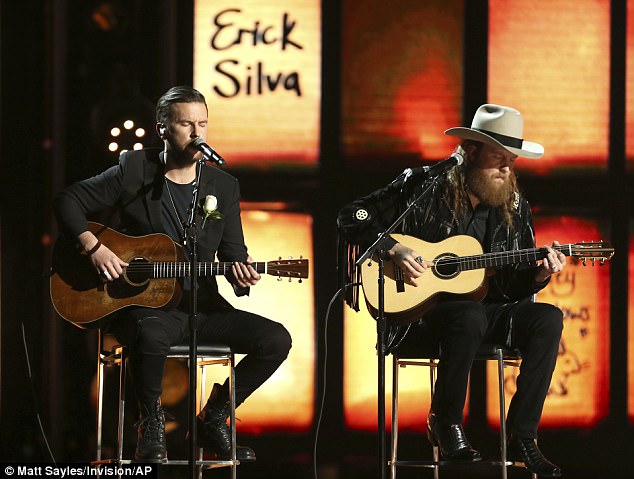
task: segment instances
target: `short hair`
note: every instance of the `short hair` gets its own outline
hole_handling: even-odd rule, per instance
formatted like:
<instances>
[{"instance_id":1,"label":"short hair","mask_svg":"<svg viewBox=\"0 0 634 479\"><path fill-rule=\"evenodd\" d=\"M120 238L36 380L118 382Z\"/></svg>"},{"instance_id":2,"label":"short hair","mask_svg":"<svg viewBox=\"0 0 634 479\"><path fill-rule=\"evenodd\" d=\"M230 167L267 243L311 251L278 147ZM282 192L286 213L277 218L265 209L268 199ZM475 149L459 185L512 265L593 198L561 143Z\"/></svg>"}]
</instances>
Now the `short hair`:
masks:
<instances>
[{"instance_id":1,"label":"short hair","mask_svg":"<svg viewBox=\"0 0 634 479\"><path fill-rule=\"evenodd\" d=\"M161 96L157 102L156 107L156 122L166 124L169 119L171 111L170 108L173 103L203 103L207 109L205 97L197 90L189 86L174 86Z\"/></svg>"}]
</instances>

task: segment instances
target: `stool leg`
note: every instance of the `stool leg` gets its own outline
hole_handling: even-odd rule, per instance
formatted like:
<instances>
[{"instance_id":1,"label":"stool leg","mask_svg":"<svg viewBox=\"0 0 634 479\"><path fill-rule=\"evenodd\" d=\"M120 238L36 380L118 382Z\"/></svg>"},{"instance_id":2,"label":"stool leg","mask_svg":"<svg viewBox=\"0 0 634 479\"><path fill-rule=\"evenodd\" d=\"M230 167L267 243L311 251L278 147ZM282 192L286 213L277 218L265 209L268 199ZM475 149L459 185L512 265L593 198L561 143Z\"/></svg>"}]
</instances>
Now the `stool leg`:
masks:
<instances>
[{"instance_id":1,"label":"stool leg","mask_svg":"<svg viewBox=\"0 0 634 479\"><path fill-rule=\"evenodd\" d=\"M125 399L126 385L127 363L127 359L124 348L121 349L120 368L120 376L119 399L118 422L117 451L117 462L120 464L123 458L124 425L125 415Z\"/></svg>"},{"instance_id":2,"label":"stool leg","mask_svg":"<svg viewBox=\"0 0 634 479\"><path fill-rule=\"evenodd\" d=\"M390 474L391 479L396 479L396 466L398 442L398 378L399 370L398 359L393 356L393 370L392 393L392 421L391 444L391 451Z\"/></svg>"},{"instance_id":3,"label":"stool leg","mask_svg":"<svg viewBox=\"0 0 634 479\"><path fill-rule=\"evenodd\" d=\"M437 365L435 360L430 359L430 364L429 368L430 374L430 396L432 400L435 391L436 371ZM439 454L439 449L437 445L432 445L433 461L436 463L433 469L434 473L434 479L439 479L439 463L438 465L440 459Z\"/></svg>"},{"instance_id":4,"label":"stool leg","mask_svg":"<svg viewBox=\"0 0 634 479\"><path fill-rule=\"evenodd\" d=\"M197 411L200 412L204 406L206 399L206 369L205 365L201 365L200 368L201 385L200 386L200 397ZM198 479L202 479L203 466L198 466L197 469L198 475ZM201 462L204 458L203 452L203 448L199 447L199 459Z\"/></svg>"},{"instance_id":5,"label":"stool leg","mask_svg":"<svg viewBox=\"0 0 634 479\"><path fill-rule=\"evenodd\" d=\"M230 364L229 380L230 402L231 405L230 410L230 420L232 460L231 473L231 479L237 479L237 459L236 454L237 450L236 427L235 404L236 404L235 389L235 361L234 354L231 352L229 366Z\"/></svg>"},{"instance_id":6,"label":"stool leg","mask_svg":"<svg viewBox=\"0 0 634 479\"><path fill-rule=\"evenodd\" d=\"M500 448L502 468L502 479L507 479L507 453L506 430L505 407L504 380L504 364L503 351L499 347L496 351L498 367L498 379L500 418Z\"/></svg>"},{"instance_id":7,"label":"stool leg","mask_svg":"<svg viewBox=\"0 0 634 479\"><path fill-rule=\"evenodd\" d=\"M102 459L102 440L103 406L103 402L104 384L103 386L104 365L101 356L101 350L99 350L98 355L97 380L98 386L97 411L97 422L96 427L97 431L96 446L97 449L96 454L96 460L99 461Z\"/></svg>"},{"instance_id":8,"label":"stool leg","mask_svg":"<svg viewBox=\"0 0 634 479\"><path fill-rule=\"evenodd\" d=\"M435 359L429 359L429 389L432 401L434 398L434 393L436 390L436 368L438 367ZM440 472L440 468L438 464L440 461L440 451L438 450L438 446L432 446L432 453L434 460L436 464L434 467L434 479L438 479ZM427 425L424 426L427 428Z\"/></svg>"}]
</instances>

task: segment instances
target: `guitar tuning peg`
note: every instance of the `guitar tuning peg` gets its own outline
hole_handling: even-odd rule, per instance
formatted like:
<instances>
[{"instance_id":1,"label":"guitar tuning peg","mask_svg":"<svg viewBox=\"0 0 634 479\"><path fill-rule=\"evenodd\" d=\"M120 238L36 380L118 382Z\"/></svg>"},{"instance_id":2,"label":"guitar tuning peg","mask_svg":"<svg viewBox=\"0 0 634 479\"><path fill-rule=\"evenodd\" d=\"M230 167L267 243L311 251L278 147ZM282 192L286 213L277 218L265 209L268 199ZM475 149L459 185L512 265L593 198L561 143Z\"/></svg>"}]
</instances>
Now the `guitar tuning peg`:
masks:
<instances>
[{"instance_id":1,"label":"guitar tuning peg","mask_svg":"<svg viewBox=\"0 0 634 479\"><path fill-rule=\"evenodd\" d=\"M605 262L605 258L602 258L600 261L600 266L604 266Z\"/></svg>"},{"instance_id":2,"label":"guitar tuning peg","mask_svg":"<svg viewBox=\"0 0 634 479\"><path fill-rule=\"evenodd\" d=\"M303 255L300 255L299 259L301 259L299 260L303 259Z\"/></svg>"},{"instance_id":3,"label":"guitar tuning peg","mask_svg":"<svg viewBox=\"0 0 634 479\"><path fill-rule=\"evenodd\" d=\"M592 260L592 265L594 268L595 264L595 260L597 259L593 258L592 258L591 262Z\"/></svg>"},{"instance_id":4,"label":"guitar tuning peg","mask_svg":"<svg viewBox=\"0 0 634 479\"><path fill-rule=\"evenodd\" d=\"M292 278L290 276L288 280L289 283L292 282Z\"/></svg>"},{"instance_id":5,"label":"guitar tuning peg","mask_svg":"<svg viewBox=\"0 0 634 479\"><path fill-rule=\"evenodd\" d=\"M586 258L583 258L582 261L583 266L586 266Z\"/></svg>"},{"instance_id":6,"label":"guitar tuning peg","mask_svg":"<svg viewBox=\"0 0 634 479\"><path fill-rule=\"evenodd\" d=\"M289 256L289 260L292 260L294 258L291 256Z\"/></svg>"},{"instance_id":7,"label":"guitar tuning peg","mask_svg":"<svg viewBox=\"0 0 634 479\"><path fill-rule=\"evenodd\" d=\"M282 279L279 275L277 278L277 281L282 281Z\"/></svg>"},{"instance_id":8,"label":"guitar tuning peg","mask_svg":"<svg viewBox=\"0 0 634 479\"><path fill-rule=\"evenodd\" d=\"M302 279L300 278L298 281L298 283L302 283Z\"/></svg>"}]
</instances>

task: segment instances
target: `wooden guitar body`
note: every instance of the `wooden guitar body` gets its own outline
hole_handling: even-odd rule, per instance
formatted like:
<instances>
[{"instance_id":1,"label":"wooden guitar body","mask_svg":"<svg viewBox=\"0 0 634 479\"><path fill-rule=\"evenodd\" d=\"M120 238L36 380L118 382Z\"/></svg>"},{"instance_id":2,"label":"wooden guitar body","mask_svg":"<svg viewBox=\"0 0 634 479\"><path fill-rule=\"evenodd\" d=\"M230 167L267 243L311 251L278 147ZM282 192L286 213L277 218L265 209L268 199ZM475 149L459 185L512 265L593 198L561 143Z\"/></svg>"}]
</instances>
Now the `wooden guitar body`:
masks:
<instances>
[{"instance_id":1,"label":"wooden guitar body","mask_svg":"<svg viewBox=\"0 0 634 479\"><path fill-rule=\"evenodd\" d=\"M97 223L89 223L89 229L120 258L129 264L117 281L103 282L86 253L77 250L76 246L62 240L57 241L53 253L50 289L51 301L57 313L66 320L80 327L99 320L110 314L129 306L139 306L155 308L178 304L182 296L181 286L177 278L191 277L191 264L184 259L183 248L166 235L158 233L137 237L125 235ZM308 259L294 259L249 263L259 273L301 280L308 277ZM232 272L232 262L197 262L197 274L201 277L224 275Z\"/></svg>"},{"instance_id":2,"label":"wooden guitar body","mask_svg":"<svg viewBox=\"0 0 634 479\"><path fill-rule=\"evenodd\" d=\"M53 252L52 275L50 279L50 291L52 303L57 313L64 318L73 318L73 323L81 327L85 323L96 321L125 307L136 305L156 308L179 303L181 296L181 288L176 278L159 278L150 280L138 275L130 278L126 271L122 278L110 283L104 283L95 271L89 256L78 252L75 246L65 241L57 241ZM89 229L120 258L129 263L151 261L178 261L183 259L182 247L172 241L168 235L156 234L133 238L92 222Z\"/></svg>"},{"instance_id":3,"label":"wooden guitar body","mask_svg":"<svg viewBox=\"0 0 634 479\"><path fill-rule=\"evenodd\" d=\"M412 322L420 318L424 312L449 295L465 295L463 299L481 300L487 293L487 283L484 269L476 269L468 271L457 271L450 268L429 268L417 281L417 288L404 282L401 270L391 261L385 261L385 315L388 320L398 324ZM468 236L454 236L437 243L430 243L407 235L391 234L395 240L417 251L427 260L432 261L438 259L482 254L482 247L476 239ZM378 268L376 260L362 266L362 285L368 308L373 315L378 311Z\"/></svg>"},{"instance_id":4,"label":"wooden guitar body","mask_svg":"<svg viewBox=\"0 0 634 479\"><path fill-rule=\"evenodd\" d=\"M500 251L483 254L480 243L474 238L464 235L453 236L437 243L430 243L407 235L393 234L393 238L400 243L416 251L433 264L421 277L417 278L417 288L405 283L403 272L391 261L385 261L385 282L384 307L386 319L396 323L408 323L420 319L423 313L441 299L450 298L480 301L487 295L487 275L494 274L495 268L517 263L536 264L548 255L549 248L531 248L519 250ZM597 260L601 266L614 255L614 250L609 244L599 241L552 246L551 249L557 250L566 256L580 258L584 266L588 260L594 265ZM378 276L378 268L376 260L362 265L362 285L368 308L374 316L379 310Z\"/></svg>"}]
</instances>

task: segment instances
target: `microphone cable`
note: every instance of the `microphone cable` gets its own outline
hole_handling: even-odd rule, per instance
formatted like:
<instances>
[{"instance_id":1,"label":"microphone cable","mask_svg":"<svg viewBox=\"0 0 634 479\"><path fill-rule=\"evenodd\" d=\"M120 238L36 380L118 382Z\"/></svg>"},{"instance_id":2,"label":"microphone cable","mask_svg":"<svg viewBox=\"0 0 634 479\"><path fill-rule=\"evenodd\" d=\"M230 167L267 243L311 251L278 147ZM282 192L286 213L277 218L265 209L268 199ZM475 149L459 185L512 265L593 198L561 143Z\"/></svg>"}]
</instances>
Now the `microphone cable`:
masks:
<instances>
[{"instance_id":1,"label":"microphone cable","mask_svg":"<svg viewBox=\"0 0 634 479\"><path fill-rule=\"evenodd\" d=\"M317 448L319 433L325 405L326 386L327 376L328 342L327 334L328 330L328 322L331 312L332 306L339 297L343 295L348 287L360 284L361 283L348 283L341 288L334 294L329 303L326 312L324 323L324 349L323 372L323 388L321 396L318 417L315 430L315 435L313 451L313 471L314 479L318 479L317 470Z\"/></svg>"},{"instance_id":2,"label":"microphone cable","mask_svg":"<svg viewBox=\"0 0 634 479\"><path fill-rule=\"evenodd\" d=\"M29 381L31 388L33 403L40 431L50 457L53 463L57 464L47 439L41 419L36 392L33 379L28 350L24 322L21 322L22 337L26 361Z\"/></svg>"}]
</instances>

